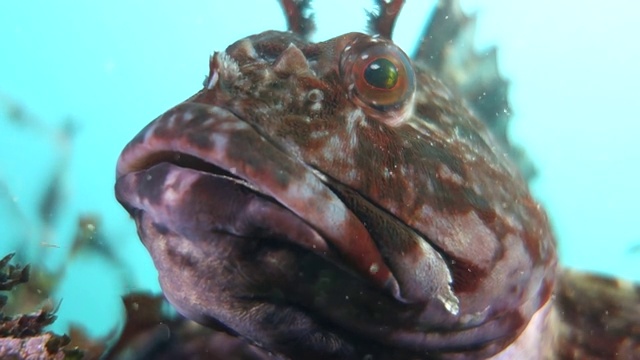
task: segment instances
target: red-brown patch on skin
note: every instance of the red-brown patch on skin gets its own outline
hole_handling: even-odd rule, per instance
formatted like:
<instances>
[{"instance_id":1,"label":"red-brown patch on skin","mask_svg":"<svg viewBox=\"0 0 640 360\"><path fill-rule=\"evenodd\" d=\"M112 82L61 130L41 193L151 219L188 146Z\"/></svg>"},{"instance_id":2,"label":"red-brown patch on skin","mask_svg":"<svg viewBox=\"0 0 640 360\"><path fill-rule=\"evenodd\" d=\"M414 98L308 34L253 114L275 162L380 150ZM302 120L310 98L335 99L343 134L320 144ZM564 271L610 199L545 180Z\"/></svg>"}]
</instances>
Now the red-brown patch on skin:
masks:
<instances>
[{"instance_id":1,"label":"red-brown patch on skin","mask_svg":"<svg viewBox=\"0 0 640 360\"><path fill-rule=\"evenodd\" d=\"M462 293L475 291L481 283L482 279L488 275L488 273L471 263L467 261L453 259L449 259L449 262L452 269L453 285L453 289L455 293Z\"/></svg>"}]
</instances>

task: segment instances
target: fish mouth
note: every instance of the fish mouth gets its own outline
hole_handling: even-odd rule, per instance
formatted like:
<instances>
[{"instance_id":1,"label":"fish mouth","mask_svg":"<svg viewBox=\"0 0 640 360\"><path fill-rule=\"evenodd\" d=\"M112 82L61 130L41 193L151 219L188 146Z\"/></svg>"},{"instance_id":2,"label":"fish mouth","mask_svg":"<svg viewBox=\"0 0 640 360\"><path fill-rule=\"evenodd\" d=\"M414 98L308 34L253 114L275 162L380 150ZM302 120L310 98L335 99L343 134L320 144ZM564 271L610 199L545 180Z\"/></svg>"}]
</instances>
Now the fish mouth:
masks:
<instances>
[{"instance_id":1,"label":"fish mouth","mask_svg":"<svg viewBox=\"0 0 640 360\"><path fill-rule=\"evenodd\" d=\"M241 239L263 239L294 242L305 248L315 251L329 258L337 259L337 255L321 235L303 220L284 207L270 196L262 192L252 184L226 170L189 155L180 153L161 153L153 154L148 166L119 177L116 183L117 198L138 222L142 222L140 217L147 216L153 219L153 226L161 232L172 231L178 233L185 239L204 239L210 234L222 234ZM153 239L143 237L143 241L153 241Z\"/></svg>"},{"instance_id":2,"label":"fish mouth","mask_svg":"<svg viewBox=\"0 0 640 360\"><path fill-rule=\"evenodd\" d=\"M403 303L398 284L364 225L322 179L322 174L281 150L244 121L226 109L195 103L183 103L165 113L146 127L125 147L118 162L115 190L117 199L135 220L140 238L150 254L156 268L164 295L181 314L200 323L252 339L252 334L262 333L283 341L282 352L295 343L331 348L344 341L335 331L385 332L374 337L386 338L387 325L403 320L391 308ZM381 326L371 326L359 320L371 311L380 314L375 320Z\"/></svg>"},{"instance_id":3,"label":"fish mouth","mask_svg":"<svg viewBox=\"0 0 640 360\"><path fill-rule=\"evenodd\" d=\"M175 107L152 122L126 146L118 161L116 185L116 198L136 220L142 241L149 248L155 237L145 235L140 223L147 223L159 233L168 232L179 234L182 239L203 239L213 233L232 236L237 238L272 239L293 243L342 266L396 297L401 298L398 284L363 224L322 180L317 171L282 151L250 125L228 110L221 107L187 102Z\"/></svg>"},{"instance_id":4,"label":"fish mouth","mask_svg":"<svg viewBox=\"0 0 640 360\"><path fill-rule=\"evenodd\" d=\"M413 233L390 219L382 219L375 206L361 199L360 195L289 154L231 111L217 106L186 102L173 108L148 125L123 150L117 165L116 198L135 219L141 240L150 253L158 272L164 294L183 315L206 325L222 328L247 337L263 332L286 343L315 344L334 344L348 338L343 332L353 332L365 348L370 336L382 343L414 343L415 339L427 348L451 351L454 343L467 343L472 331L476 338L472 343L478 346L500 335L502 328L484 332L477 324L448 337L441 334L456 321L457 300L449 288L450 279L447 267L432 265L443 260L437 253L429 254L426 246L409 248L405 253L382 245L379 237L395 240L388 246L397 246L398 235ZM405 333L393 334L396 329L408 329ZM423 258L432 261L429 266L424 266ZM336 330L326 324L340 324Z\"/></svg>"}]
</instances>

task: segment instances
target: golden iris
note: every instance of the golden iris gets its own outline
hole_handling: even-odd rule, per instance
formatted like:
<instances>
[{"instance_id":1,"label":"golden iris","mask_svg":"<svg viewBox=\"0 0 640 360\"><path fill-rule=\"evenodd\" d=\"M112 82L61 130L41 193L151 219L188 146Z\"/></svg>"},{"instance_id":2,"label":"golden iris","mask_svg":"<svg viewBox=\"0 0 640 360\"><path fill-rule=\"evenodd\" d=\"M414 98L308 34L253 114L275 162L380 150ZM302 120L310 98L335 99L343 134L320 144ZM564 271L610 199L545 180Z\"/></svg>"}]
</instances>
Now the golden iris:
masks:
<instances>
[{"instance_id":1,"label":"golden iris","mask_svg":"<svg viewBox=\"0 0 640 360\"><path fill-rule=\"evenodd\" d=\"M376 88L385 89L391 89L398 83L398 69L391 61L385 58L379 58L369 63L365 70L364 75L365 81L370 85Z\"/></svg>"}]
</instances>

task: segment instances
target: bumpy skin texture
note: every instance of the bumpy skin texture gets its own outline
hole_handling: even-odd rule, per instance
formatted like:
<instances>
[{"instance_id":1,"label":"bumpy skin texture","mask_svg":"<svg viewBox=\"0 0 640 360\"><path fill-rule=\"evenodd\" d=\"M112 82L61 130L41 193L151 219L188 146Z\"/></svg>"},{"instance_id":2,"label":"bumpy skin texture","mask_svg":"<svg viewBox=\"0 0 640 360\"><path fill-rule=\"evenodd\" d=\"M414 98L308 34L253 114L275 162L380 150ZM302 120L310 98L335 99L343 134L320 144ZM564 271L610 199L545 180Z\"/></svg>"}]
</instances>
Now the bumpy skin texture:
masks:
<instances>
[{"instance_id":1,"label":"bumpy skin texture","mask_svg":"<svg viewBox=\"0 0 640 360\"><path fill-rule=\"evenodd\" d=\"M491 356L508 346L524 329L534 313L549 300L556 273L555 245L544 213L530 195L520 174L480 120L421 63L403 63L405 55L389 40L353 32L315 45L294 33L270 31L241 40L211 57L209 75L201 91L154 120L127 145L118 163L116 196L137 222L139 235L153 258L166 297L182 314L199 322L237 334L266 349L294 359L409 359L420 358L473 359ZM389 94L367 87L358 63L377 56L397 61L402 86L394 102L387 102Z\"/></svg>"}]
</instances>

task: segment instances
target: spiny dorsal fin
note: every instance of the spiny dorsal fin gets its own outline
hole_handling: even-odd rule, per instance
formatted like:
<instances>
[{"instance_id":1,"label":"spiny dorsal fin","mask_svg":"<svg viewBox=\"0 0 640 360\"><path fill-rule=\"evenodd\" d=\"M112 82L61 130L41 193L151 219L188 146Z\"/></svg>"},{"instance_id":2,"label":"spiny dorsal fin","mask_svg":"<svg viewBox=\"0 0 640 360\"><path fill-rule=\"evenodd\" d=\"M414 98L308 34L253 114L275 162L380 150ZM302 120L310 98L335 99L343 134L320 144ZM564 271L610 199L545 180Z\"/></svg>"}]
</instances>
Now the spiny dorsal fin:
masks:
<instances>
[{"instance_id":1,"label":"spiny dorsal fin","mask_svg":"<svg viewBox=\"0 0 640 360\"><path fill-rule=\"evenodd\" d=\"M462 11L458 0L441 0L430 20L414 57L415 62L429 67L453 91L465 99L478 117L489 127L496 138L508 152L514 162L516 162L525 178L530 179L535 176L535 168L521 149L511 144L507 135L507 126L512 113L508 101L508 83L500 74L497 67L496 48L491 48L479 53L474 50L475 16L467 16Z\"/></svg>"},{"instance_id":2,"label":"spiny dorsal fin","mask_svg":"<svg viewBox=\"0 0 640 360\"><path fill-rule=\"evenodd\" d=\"M559 275L555 296L555 306L554 323L556 335L555 353L553 358L564 359L640 359L640 286L628 282L570 270L564 270Z\"/></svg>"}]
</instances>

